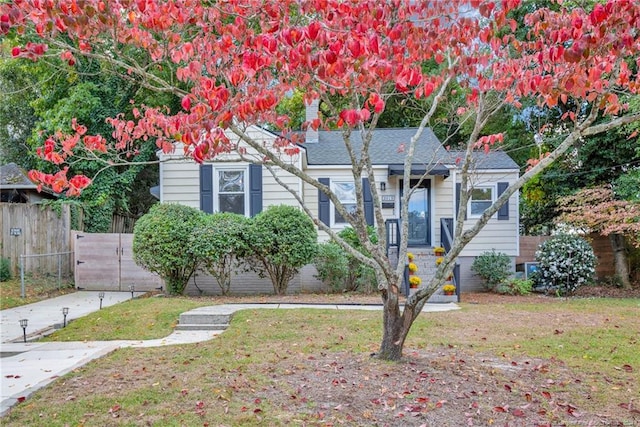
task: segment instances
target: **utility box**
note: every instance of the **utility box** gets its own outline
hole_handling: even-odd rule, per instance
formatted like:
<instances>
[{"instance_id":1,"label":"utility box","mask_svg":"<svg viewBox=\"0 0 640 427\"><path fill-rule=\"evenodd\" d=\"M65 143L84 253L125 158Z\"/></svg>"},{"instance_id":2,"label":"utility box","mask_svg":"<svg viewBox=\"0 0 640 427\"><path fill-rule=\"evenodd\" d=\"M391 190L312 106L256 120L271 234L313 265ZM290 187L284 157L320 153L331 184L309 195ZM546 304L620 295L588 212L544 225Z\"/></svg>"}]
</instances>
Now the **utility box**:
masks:
<instances>
[{"instance_id":1,"label":"utility box","mask_svg":"<svg viewBox=\"0 0 640 427\"><path fill-rule=\"evenodd\" d=\"M535 271L537 271L538 267L538 262L524 262L526 263L521 263L516 265L516 272L520 272L523 273L525 279L530 279Z\"/></svg>"}]
</instances>

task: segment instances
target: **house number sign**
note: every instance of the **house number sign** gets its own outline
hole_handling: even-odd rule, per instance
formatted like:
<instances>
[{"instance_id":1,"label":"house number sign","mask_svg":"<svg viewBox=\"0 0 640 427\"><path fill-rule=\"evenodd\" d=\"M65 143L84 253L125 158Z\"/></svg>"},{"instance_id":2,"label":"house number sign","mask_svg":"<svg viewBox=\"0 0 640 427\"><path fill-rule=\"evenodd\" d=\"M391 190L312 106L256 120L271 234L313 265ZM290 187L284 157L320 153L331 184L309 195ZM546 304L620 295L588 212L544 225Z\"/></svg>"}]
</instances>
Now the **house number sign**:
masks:
<instances>
[{"instance_id":1,"label":"house number sign","mask_svg":"<svg viewBox=\"0 0 640 427\"><path fill-rule=\"evenodd\" d=\"M10 228L10 235L13 236L20 236L22 233L22 229L20 228Z\"/></svg>"},{"instance_id":2,"label":"house number sign","mask_svg":"<svg viewBox=\"0 0 640 427\"><path fill-rule=\"evenodd\" d=\"M395 200L395 195L384 195L382 196L381 197L381 201L384 202L394 202Z\"/></svg>"}]
</instances>

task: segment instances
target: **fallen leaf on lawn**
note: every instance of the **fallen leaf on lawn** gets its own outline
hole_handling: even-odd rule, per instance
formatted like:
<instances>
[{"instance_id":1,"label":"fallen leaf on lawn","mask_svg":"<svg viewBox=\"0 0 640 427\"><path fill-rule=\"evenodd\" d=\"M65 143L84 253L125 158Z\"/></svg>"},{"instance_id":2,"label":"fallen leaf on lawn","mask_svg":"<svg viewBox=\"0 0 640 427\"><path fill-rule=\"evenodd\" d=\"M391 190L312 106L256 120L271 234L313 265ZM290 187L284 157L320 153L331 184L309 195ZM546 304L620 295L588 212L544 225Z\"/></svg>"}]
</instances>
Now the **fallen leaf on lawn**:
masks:
<instances>
[{"instance_id":1,"label":"fallen leaf on lawn","mask_svg":"<svg viewBox=\"0 0 640 427\"><path fill-rule=\"evenodd\" d=\"M494 412L504 413L508 412L508 406L503 407L501 406L495 406L493 409Z\"/></svg>"},{"instance_id":2,"label":"fallen leaf on lawn","mask_svg":"<svg viewBox=\"0 0 640 427\"><path fill-rule=\"evenodd\" d=\"M520 409L516 408L512 412L511 411L512 415L519 417L524 417L525 415L524 411L523 411Z\"/></svg>"}]
</instances>

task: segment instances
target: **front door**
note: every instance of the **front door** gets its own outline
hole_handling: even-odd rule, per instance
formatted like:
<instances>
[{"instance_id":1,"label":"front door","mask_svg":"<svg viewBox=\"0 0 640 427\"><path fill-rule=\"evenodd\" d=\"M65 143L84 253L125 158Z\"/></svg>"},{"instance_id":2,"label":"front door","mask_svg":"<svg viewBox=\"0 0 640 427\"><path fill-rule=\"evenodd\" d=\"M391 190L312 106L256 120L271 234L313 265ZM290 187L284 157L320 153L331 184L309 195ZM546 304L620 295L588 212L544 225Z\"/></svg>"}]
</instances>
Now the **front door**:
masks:
<instances>
[{"instance_id":1,"label":"front door","mask_svg":"<svg viewBox=\"0 0 640 427\"><path fill-rule=\"evenodd\" d=\"M418 187L414 189L409 201L408 212L408 246L427 246L431 243L430 220L430 180L423 180ZM410 180L411 187L418 185L419 180Z\"/></svg>"}]
</instances>

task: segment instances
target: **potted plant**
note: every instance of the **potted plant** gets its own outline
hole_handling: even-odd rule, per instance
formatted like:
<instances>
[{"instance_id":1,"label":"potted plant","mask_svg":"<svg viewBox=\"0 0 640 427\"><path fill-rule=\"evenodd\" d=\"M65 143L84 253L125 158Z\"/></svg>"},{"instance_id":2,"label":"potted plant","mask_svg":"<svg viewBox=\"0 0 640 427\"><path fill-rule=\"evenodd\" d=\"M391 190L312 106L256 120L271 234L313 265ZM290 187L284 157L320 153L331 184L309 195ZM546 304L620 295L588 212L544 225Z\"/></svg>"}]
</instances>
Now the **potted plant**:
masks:
<instances>
[{"instance_id":1,"label":"potted plant","mask_svg":"<svg viewBox=\"0 0 640 427\"><path fill-rule=\"evenodd\" d=\"M456 289L455 285L449 283L443 286L443 293L446 295L454 295Z\"/></svg>"},{"instance_id":2,"label":"potted plant","mask_svg":"<svg viewBox=\"0 0 640 427\"><path fill-rule=\"evenodd\" d=\"M434 247L434 254L437 256L443 256L445 255L445 251L444 247L440 246L436 246L438 247Z\"/></svg>"},{"instance_id":3,"label":"potted plant","mask_svg":"<svg viewBox=\"0 0 640 427\"><path fill-rule=\"evenodd\" d=\"M407 253L408 261L411 262L415 259L413 258L415 258L413 253L409 252Z\"/></svg>"},{"instance_id":4,"label":"potted plant","mask_svg":"<svg viewBox=\"0 0 640 427\"><path fill-rule=\"evenodd\" d=\"M437 258L436 259L436 265L440 265L444 260L444 258L443 257L439 257Z\"/></svg>"},{"instance_id":5,"label":"potted plant","mask_svg":"<svg viewBox=\"0 0 640 427\"><path fill-rule=\"evenodd\" d=\"M417 288L420 286L421 282L421 278L417 276L411 276L409 279L410 288Z\"/></svg>"},{"instance_id":6,"label":"potted plant","mask_svg":"<svg viewBox=\"0 0 640 427\"><path fill-rule=\"evenodd\" d=\"M415 273L418 269L417 265L415 263L411 262L408 265L409 273L411 274Z\"/></svg>"}]
</instances>

